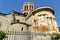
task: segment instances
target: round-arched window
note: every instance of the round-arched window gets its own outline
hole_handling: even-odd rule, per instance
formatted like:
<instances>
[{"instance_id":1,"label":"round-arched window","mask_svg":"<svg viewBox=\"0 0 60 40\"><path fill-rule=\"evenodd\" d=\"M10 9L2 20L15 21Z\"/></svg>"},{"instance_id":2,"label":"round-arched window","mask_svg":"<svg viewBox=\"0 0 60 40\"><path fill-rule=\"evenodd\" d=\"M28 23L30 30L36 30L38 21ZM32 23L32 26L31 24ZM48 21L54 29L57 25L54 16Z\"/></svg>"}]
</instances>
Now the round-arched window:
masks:
<instances>
[{"instance_id":1,"label":"round-arched window","mask_svg":"<svg viewBox=\"0 0 60 40\"><path fill-rule=\"evenodd\" d=\"M22 26L21 31L23 31L23 27Z\"/></svg>"}]
</instances>

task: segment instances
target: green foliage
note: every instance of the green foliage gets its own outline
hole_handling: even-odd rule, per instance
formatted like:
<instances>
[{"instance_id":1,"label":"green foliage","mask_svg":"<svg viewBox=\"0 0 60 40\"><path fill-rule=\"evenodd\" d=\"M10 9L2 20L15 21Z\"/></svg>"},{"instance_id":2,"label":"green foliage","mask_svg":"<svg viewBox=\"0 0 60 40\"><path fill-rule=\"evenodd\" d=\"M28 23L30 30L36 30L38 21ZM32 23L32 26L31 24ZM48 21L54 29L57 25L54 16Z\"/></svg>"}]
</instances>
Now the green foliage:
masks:
<instances>
[{"instance_id":1,"label":"green foliage","mask_svg":"<svg viewBox=\"0 0 60 40\"><path fill-rule=\"evenodd\" d=\"M2 40L6 35L7 34L3 31L0 31L0 40Z\"/></svg>"},{"instance_id":2,"label":"green foliage","mask_svg":"<svg viewBox=\"0 0 60 40\"><path fill-rule=\"evenodd\" d=\"M56 33L53 33L52 36L52 38L57 38L58 37Z\"/></svg>"},{"instance_id":3,"label":"green foliage","mask_svg":"<svg viewBox=\"0 0 60 40\"><path fill-rule=\"evenodd\" d=\"M60 40L60 34L56 33L54 33L51 35L52 39L53 40Z\"/></svg>"}]
</instances>

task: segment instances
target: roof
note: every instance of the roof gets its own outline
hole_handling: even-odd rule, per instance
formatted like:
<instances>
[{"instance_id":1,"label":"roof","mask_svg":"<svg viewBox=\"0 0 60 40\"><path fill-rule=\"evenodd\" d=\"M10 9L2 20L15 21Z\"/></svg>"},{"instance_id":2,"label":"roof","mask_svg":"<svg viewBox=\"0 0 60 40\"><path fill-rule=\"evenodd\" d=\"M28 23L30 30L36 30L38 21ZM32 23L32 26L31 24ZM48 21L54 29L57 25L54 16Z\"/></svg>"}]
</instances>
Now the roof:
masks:
<instances>
[{"instance_id":1,"label":"roof","mask_svg":"<svg viewBox=\"0 0 60 40\"><path fill-rule=\"evenodd\" d=\"M0 15L4 16L14 13L16 15L25 17L27 16L19 12L17 12L14 10L12 10L12 12L11 10L9 14L1 13L0 14Z\"/></svg>"},{"instance_id":2,"label":"roof","mask_svg":"<svg viewBox=\"0 0 60 40\"><path fill-rule=\"evenodd\" d=\"M0 14L0 15L5 16L9 14L1 13Z\"/></svg>"},{"instance_id":3,"label":"roof","mask_svg":"<svg viewBox=\"0 0 60 40\"><path fill-rule=\"evenodd\" d=\"M34 3L30 2L25 2L24 5L26 4L30 4L34 5Z\"/></svg>"},{"instance_id":4,"label":"roof","mask_svg":"<svg viewBox=\"0 0 60 40\"><path fill-rule=\"evenodd\" d=\"M32 26L31 25L24 22L13 22L15 23L11 23L11 25L16 24L23 24L28 26Z\"/></svg>"},{"instance_id":5,"label":"roof","mask_svg":"<svg viewBox=\"0 0 60 40\"><path fill-rule=\"evenodd\" d=\"M36 14L38 12L44 11L48 11L52 13L54 16L54 9L52 7L48 6L45 6L37 8L30 13L26 18L27 19L32 15Z\"/></svg>"}]
</instances>

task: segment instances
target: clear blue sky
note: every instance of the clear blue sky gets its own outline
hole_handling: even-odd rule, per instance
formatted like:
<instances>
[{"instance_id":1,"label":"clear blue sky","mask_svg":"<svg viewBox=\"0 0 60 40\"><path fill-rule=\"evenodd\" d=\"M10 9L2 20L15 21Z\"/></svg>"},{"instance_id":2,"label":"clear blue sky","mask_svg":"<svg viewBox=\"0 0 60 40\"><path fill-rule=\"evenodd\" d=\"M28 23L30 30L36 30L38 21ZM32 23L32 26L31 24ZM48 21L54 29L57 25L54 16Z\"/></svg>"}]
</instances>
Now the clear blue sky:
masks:
<instances>
[{"instance_id":1,"label":"clear blue sky","mask_svg":"<svg viewBox=\"0 0 60 40\"><path fill-rule=\"evenodd\" d=\"M21 12L21 9L24 2L33 2L34 3L36 8L42 6L49 6L53 7L55 12L55 16L57 21L58 26L60 26L60 0L0 0L0 12L7 14L11 11L14 10L18 11L16 12Z\"/></svg>"}]
</instances>

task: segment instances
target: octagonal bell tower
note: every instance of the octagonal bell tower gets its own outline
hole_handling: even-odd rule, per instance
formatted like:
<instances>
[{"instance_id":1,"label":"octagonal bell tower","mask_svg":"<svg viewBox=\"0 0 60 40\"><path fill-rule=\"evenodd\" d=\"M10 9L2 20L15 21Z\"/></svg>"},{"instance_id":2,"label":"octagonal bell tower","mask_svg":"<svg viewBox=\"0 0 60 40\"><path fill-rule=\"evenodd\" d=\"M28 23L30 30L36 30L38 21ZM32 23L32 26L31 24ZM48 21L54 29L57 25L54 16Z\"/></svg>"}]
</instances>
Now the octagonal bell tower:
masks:
<instances>
[{"instance_id":1,"label":"octagonal bell tower","mask_svg":"<svg viewBox=\"0 0 60 40\"><path fill-rule=\"evenodd\" d=\"M25 2L22 7L22 14L26 15L30 14L31 11L34 10L34 4L30 2Z\"/></svg>"}]
</instances>

